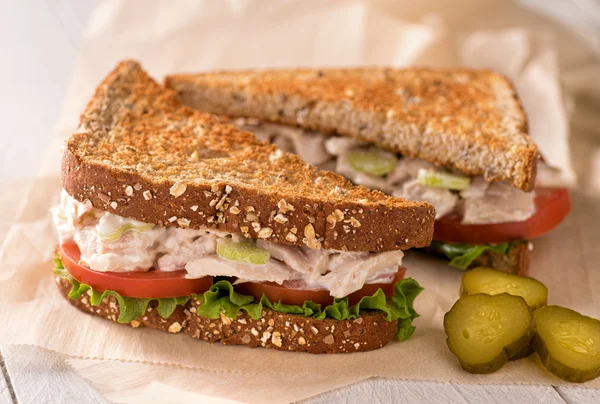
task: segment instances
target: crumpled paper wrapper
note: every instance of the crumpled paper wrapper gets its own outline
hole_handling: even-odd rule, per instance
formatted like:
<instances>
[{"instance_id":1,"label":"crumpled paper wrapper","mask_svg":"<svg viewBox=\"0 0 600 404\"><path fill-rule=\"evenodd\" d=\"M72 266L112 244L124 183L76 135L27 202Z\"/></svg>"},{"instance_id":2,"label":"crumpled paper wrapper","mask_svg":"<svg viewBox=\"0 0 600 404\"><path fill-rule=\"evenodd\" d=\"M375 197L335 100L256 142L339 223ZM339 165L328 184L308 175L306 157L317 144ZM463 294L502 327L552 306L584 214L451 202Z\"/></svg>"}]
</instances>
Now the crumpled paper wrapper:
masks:
<instances>
[{"instance_id":1,"label":"crumpled paper wrapper","mask_svg":"<svg viewBox=\"0 0 600 404\"><path fill-rule=\"evenodd\" d=\"M80 313L66 303L53 284L50 261L56 240L47 209L59 200L59 147L76 128L79 115L98 83L121 58L137 58L156 79L170 72L262 67L391 65L396 67L415 65L491 67L509 76L515 83L530 119L530 134L540 146L547 163L561 171L551 171L547 180L580 185L573 193L573 211L567 220L550 234L535 241L531 274L550 288L549 302L569 307L591 316L600 317L600 272L593 269L600 260L599 238L600 216L593 186L599 182L600 154L594 146L598 119L585 111L578 135L569 137L569 119L572 113L576 93L562 92L559 69L569 72L566 89L582 90L599 100L600 89L583 85L583 69L590 69L585 48L560 28L507 2L490 2L483 8L480 1L434 2L389 1L365 2L291 0L265 3L258 1L203 2L197 5L142 1L109 1L101 3L91 19L74 73L74 78L54 136L43 161L39 177L32 180L21 205L0 198L2 212L17 211L16 223L8 229L0 254L0 340L2 344L32 344L74 357L110 360L111 370L122 360L130 373L137 367L140 377L150 377L153 364L175 365L184 370L175 383L206 394L245 401L293 401L373 376L418 380L431 380L478 384L566 384L543 370L536 356L506 364L500 371L486 376L465 374L447 348L441 320L457 298L461 272L449 268L441 261L408 252L405 262L410 274L426 288L415 303L421 317L416 320L417 331L410 340L367 353L322 356L203 343L182 335L174 335L152 330L134 329ZM110 386L113 373L95 372L104 376L91 378L96 386ZM168 379L153 390L168 391ZM600 378L585 385L600 388ZM463 8L460 18L450 10ZM215 389L215 373L221 381ZM567 42L568 51L558 51Z\"/></svg>"}]
</instances>

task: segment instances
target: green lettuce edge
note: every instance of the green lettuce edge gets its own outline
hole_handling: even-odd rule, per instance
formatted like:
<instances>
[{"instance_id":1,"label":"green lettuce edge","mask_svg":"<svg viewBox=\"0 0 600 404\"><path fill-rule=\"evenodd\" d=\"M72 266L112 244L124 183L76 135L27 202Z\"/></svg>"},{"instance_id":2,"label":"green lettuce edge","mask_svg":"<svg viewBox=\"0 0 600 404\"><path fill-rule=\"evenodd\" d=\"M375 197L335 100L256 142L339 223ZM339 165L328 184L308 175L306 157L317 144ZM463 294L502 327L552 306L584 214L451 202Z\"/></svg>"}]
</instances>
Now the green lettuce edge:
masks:
<instances>
[{"instance_id":1,"label":"green lettuce edge","mask_svg":"<svg viewBox=\"0 0 600 404\"><path fill-rule=\"evenodd\" d=\"M90 285L79 282L70 275L64 267L59 257L57 255L54 259L55 264L54 275L67 280L72 284L71 289L67 296L71 299L78 299L90 290L89 301L92 306L97 306L107 297L111 296L115 298L119 306L119 316L117 320L120 323L128 323L139 318L145 314L151 301L155 301L158 303L156 309L160 316L166 319L172 315L178 305L184 306L189 300L191 296L176 297L170 298L137 298L125 297L114 291L108 290L102 292L94 290Z\"/></svg>"},{"instance_id":2,"label":"green lettuce edge","mask_svg":"<svg viewBox=\"0 0 600 404\"><path fill-rule=\"evenodd\" d=\"M193 296L204 303L196 309L197 314L212 319L218 318L221 313L230 318L235 318L239 311L245 311L254 319L260 318L263 306L285 314L296 314L321 320L327 317L342 320L357 319L361 310L379 310L385 313L387 321L398 321L398 330L395 336L398 341L407 340L414 332L415 328L411 322L419 316L413 307L414 300L423 289L415 279L407 278L398 282L395 286L393 295L388 299L382 290L378 289L372 296L365 296L357 304L350 306L348 298L335 298L332 304L324 307L311 301L305 301L302 306L270 302L264 294L258 303L252 297L235 292L231 283L225 280L218 281L205 293Z\"/></svg>"},{"instance_id":3,"label":"green lettuce edge","mask_svg":"<svg viewBox=\"0 0 600 404\"><path fill-rule=\"evenodd\" d=\"M461 244L447 243L436 241L432 242L431 247L443 254L450 260L449 266L459 269L465 270L480 256L487 251L491 251L497 254L507 254L515 245L525 242L521 240L506 242L497 245L485 244L477 245Z\"/></svg>"},{"instance_id":4,"label":"green lettuce edge","mask_svg":"<svg viewBox=\"0 0 600 404\"><path fill-rule=\"evenodd\" d=\"M222 314L233 319L239 311L245 311L254 319L260 318L264 307L286 314L296 314L321 320L327 317L339 320L357 319L361 310L379 310L385 313L387 321L398 321L398 330L395 335L396 340L402 341L410 337L414 332L413 320L420 317L413 307L414 300L423 289L414 278L401 279L395 286L393 295L387 298L382 290L378 289L373 295L364 297L356 304L351 306L347 297L339 299L335 298L332 304L324 307L311 301L305 301L302 306L284 304L280 302L271 303L265 295L256 303L254 297L235 292L231 283L225 280L220 280L212 285L210 289L202 294L171 298L138 298L124 297L116 292L109 290L102 292L93 290L91 286L77 281L64 268L60 258L57 254L54 259L55 265L54 274L71 282L72 288L68 295L72 299L78 299L85 293L91 290L90 301L93 307L99 305L105 297L112 296L116 299L120 310L118 323L128 323L144 315L150 302L154 300L158 302L157 311L164 318L168 318L174 311L178 305L184 306L192 297L202 302L196 310L196 314L212 319L217 319Z\"/></svg>"}]
</instances>

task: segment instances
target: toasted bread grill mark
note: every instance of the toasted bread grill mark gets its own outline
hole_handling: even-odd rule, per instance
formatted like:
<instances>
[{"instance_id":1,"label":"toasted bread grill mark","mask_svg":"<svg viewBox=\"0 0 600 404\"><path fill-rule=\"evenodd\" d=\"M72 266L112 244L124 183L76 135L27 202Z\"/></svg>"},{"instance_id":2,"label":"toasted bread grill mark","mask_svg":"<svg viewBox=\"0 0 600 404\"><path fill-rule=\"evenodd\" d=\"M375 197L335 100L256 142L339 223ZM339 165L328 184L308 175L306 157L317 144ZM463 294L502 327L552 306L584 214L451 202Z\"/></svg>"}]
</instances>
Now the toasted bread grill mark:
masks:
<instances>
[{"instance_id":1,"label":"toasted bread grill mark","mask_svg":"<svg viewBox=\"0 0 600 404\"><path fill-rule=\"evenodd\" d=\"M527 134L526 116L511 84L504 76L488 70L414 68L403 70L384 68L358 69L288 70L224 72L174 75L166 78L165 85L176 90L185 104L207 112L238 117L249 117L357 138L405 155L424 159L438 165L470 175L482 175L490 181L504 180L523 190L531 190L534 185L538 155L537 147Z\"/></svg>"},{"instance_id":2,"label":"toasted bread grill mark","mask_svg":"<svg viewBox=\"0 0 600 404\"><path fill-rule=\"evenodd\" d=\"M366 351L381 348L392 340L397 330L397 322L386 321L384 312L377 311L363 311L357 319L340 321L328 318L320 320L298 315L283 314L267 308L263 310L261 318L254 320L245 312L239 312L234 320L223 315L218 319L210 319L196 315L196 309L200 303L197 299L191 299L185 306L178 306L169 318L164 319L157 313L155 301L150 303L149 311L143 316L128 323L132 328L145 327L175 333L183 332L191 337L211 342L218 342L231 345L245 345L252 348L261 347L281 350L306 352L315 354L326 353L338 353ZM119 316L119 309L116 299L111 296L97 306L92 306L87 295L77 299L71 299L67 296L72 286L69 281L57 277L56 282L61 294L74 306L83 312L96 315L116 322Z\"/></svg>"},{"instance_id":3,"label":"toasted bread grill mark","mask_svg":"<svg viewBox=\"0 0 600 404\"><path fill-rule=\"evenodd\" d=\"M68 140L63 156L63 186L70 195L101 210L159 225L195 228L214 228L255 238L260 237L281 243L319 246L330 249L357 251L381 251L429 245L433 232L434 211L431 205L387 196L379 192L354 186L337 174L318 170L306 164L297 156L282 152L272 145L256 140L251 133L241 131L213 116L197 112L180 105L174 92L163 89L134 62L122 62L101 84L81 117L79 130ZM340 222L328 227L325 219L336 209L363 225L356 227ZM316 235L312 240L300 236L308 224L313 226ZM283 213L281 200L288 205Z\"/></svg>"}]
</instances>

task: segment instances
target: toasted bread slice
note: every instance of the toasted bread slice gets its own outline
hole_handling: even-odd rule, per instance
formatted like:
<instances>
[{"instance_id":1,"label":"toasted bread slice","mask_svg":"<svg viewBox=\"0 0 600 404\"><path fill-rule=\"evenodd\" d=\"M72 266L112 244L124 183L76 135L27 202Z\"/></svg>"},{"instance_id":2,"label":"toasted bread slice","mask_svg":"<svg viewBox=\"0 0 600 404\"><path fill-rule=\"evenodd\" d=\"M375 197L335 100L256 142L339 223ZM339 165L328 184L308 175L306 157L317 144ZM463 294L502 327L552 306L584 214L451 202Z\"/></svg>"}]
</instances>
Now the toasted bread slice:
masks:
<instances>
[{"instance_id":1,"label":"toasted bread slice","mask_svg":"<svg viewBox=\"0 0 600 404\"><path fill-rule=\"evenodd\" d=\"M176 90L185 104L203 111L237 117L249 117L357 138L410 157L417 157L438 165L473 176L483 175L488 181L503 180L524 191L531 190L534 185L538 155L537 147L527 134L527 119L513 87L503 75L487 70L414 68L405 70L386 68L360 68L356 69L307 69L223 72L172 75L165 79L166 86Z\"/></svg>"},{"instance_id":2,"label":"toasted bread slice","mask_svg":"<svg viewBox=\"0 0 600 404\"><path fill-rule=\"evenodd\" d=\"M434 210L431 205L387 196L380 192L353 185L339 175L317 169L305 163L297 156L282 152L274 146L257 140L251 133L241 131L213 116L195 111L181 105L173 91L164 89L148 76L136 62L126 61L119 64L99 86L80 119L80 127L67 142L62 159L63 170L62 180L65 190L77 200L110 213L164 226L211 228L276 242L318 248L353 251L383 251L424 246L430 243L433 232Z\"/></svg>"},{"instance_id":3,"label":"toasted bread slice","mask_svg":"<svg viewBox=\"0 0 600 404\"><path fill-rule=\"evenodd\" d=\"M220 342L224 344L245 345L251 347L263 347L288 351L298 351L312 353L337 353L366 351L381 348L394 338L398 326L396 321L386 321L383 311L362 311L356 320L338 320L327 318L320 320L299 315L280 313L268 308L263 309L261 318L255 320L245 312L239 312L236 319L231 319L222 315L219 319L213 320L196 314L196 308L202 303L193 297L185 306L178 306L166 320L157 313L155 302L151 302L145 315L128 323L132 327L146 327L174 333L184 332L194 338L212 342ZM97 315L115 322L119 316L119 306L115 297L109 296L97 306L92 306L86 293L78 299L71 299L68 295L72 285L68 280L56 277L56 283L61 293L73 306L86 313Z\"/></svg>"}]
</instances>

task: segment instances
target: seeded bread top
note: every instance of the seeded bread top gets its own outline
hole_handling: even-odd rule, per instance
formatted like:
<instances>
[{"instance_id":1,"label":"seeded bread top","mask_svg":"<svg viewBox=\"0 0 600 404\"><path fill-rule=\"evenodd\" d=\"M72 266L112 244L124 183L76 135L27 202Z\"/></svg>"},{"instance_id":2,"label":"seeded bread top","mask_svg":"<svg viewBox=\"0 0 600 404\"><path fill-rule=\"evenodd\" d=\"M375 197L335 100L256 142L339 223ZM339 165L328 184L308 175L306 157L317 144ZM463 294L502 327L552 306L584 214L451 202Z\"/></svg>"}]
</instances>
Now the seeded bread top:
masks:
<instances>
[{"instance_id":1,"label":"seeded bread top","mask_svg":"<svg viewBox=\"0 0 600 404\"><path fill-rule=\"evenodd\" d=\"M443 167L473 176L482 175L490 181L505 180L517 188L527 191L533 188L538 157L537 147L528 135L526 115L510 82L503 75L487 70L414 68L408 69L374 68L350 69L305 69L223 72L172 75L166 78L165 84L178 92L185 104L204 111L224 115L249 117L353 137L408 156L421 158Z\"/></svg>"},{"instance_id":2,"label":"seeded bread top","mask_svg":"<svg viewBox=\"0 0 600 404\"><path fill-rule=\"evenodd\" d=\"M99 86L80 119L80 127L67 142L63 155L63 186L70 195L81 202L112 213L159 225L195 228L212 228L283 243L320 248L354 251L382 251L424 246L430 243L433 231L434 209L431 205L387 196L380 192L353 185L337 174L319 170L305 163L297 156L282 152L274 146L257 140L251 133L241 131L214 116L197 112L180 104L175 93L162 88L144 72L137 62L126 61L120 63Z\"/></svg>"}]
</instances>

